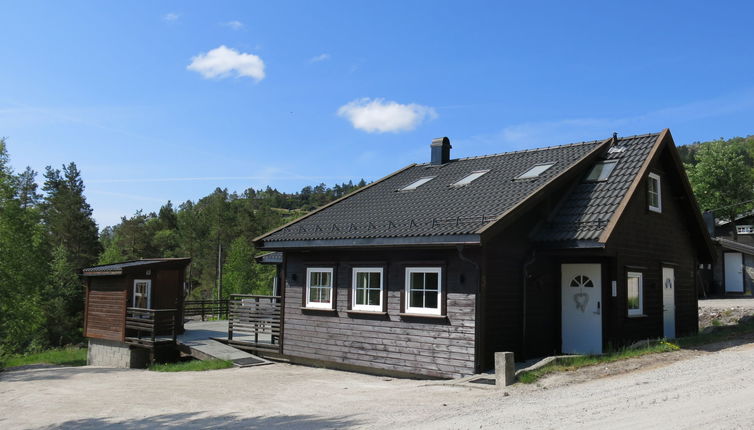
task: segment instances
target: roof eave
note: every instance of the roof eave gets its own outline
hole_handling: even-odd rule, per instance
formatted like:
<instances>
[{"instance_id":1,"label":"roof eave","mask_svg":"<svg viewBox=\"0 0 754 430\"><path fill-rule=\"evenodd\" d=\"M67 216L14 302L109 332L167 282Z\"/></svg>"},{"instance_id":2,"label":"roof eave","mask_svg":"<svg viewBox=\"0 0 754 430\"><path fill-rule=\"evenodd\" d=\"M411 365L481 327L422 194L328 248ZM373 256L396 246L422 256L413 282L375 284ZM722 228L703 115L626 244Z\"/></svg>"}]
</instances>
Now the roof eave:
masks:
<instances>
[{"instance_id":1,"label":"roof eave","mask_svg":"<svg viewBox=\"0 0 754 430\"><path fill-rule=\"evenodd\" d=\"M387 237L342 239L312 240L264 241L260 249L269 250L286 250L304 248L346 248L415 246L420 247L429 246L433 247L444 246L471 245L481 245L481 237L477 234L464 234L462 235L424 236L408 237Z\"/></svg>"}]
</instances>

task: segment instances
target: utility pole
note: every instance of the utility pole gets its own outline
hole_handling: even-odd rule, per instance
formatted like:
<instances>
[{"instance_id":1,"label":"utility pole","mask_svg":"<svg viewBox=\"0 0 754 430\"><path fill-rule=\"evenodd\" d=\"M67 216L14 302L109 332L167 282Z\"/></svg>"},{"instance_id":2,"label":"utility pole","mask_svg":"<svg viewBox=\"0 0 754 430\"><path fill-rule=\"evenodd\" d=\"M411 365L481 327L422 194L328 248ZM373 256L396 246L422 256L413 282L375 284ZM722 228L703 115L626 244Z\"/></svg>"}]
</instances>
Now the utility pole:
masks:
<instances>
[{"instance_id":1,"label":"utility pole","mask_svg":"<svg viewBox=\"0 0 754 430\"><path fill-rule=\"evenodd\" d=\"M222 253L222 245L218 240L218 249L217 272L217 282L218 300L222 300L222 257L221 259Z\"/></svg>"}]
</instances>

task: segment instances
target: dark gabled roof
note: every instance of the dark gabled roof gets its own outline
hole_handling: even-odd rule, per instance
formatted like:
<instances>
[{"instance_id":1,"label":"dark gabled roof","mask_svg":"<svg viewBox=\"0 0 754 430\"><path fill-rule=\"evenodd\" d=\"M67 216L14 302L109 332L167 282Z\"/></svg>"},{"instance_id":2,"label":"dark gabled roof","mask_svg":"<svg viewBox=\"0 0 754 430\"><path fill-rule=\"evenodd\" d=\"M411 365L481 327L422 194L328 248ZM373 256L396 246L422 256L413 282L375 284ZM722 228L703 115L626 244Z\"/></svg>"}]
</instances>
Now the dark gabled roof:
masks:
<instances>
[{"instance_id":1,"label":"dark gabled roof","mask_svg":"<svg viewBox=\"0 0 754 430\"><path fill-rule=\"evenodd\" d=\"M754 255L754 246L747 245L742 243L718 237L713 239L725 249L736 251L749 255Z\"/></svg>"},{"instance_id":2,"label":"dark gabled roof","mask_svg":"<svg viewBox=\"0 0 754 430\"><path fill-rule=\"evenodd\" d=\"M603 158L605 160L618 160L613 172L605 182L579 182L564 199L554 214L533 237L536 241L571 241L598 240L612 218L657 143L660 133L621 138L609 149Z\"/></svg>"},{"instance_id":3,"label":"dark gabled roof","mask_svg":"<svg viewBox=\"0 0 754 430\"><path fill-rule=\"evenodd\" d=\"M81 274L85 276L112 275L122 274L124 269L135 267L139 267L161 265L187 265L191 262L191 258L153 258L151 259L145 259L128 261L104 265L95 266L81 269Z\"/></svg>"},{"instance_id":4,"label":"dark gabled roof","mask_svg":"<svg viewBox=\"0 0 754 430\"><path fill-rule=\"evenodd\" d=\"M542 189L553 180L590 156L594 156L607 145L607 141L593 141L567 145L453 160L443 165L420 164L409 166L281 228L254 240L259 245L262 241L265 248L285 247L287 243L306 243L324 247L327 241L370 240L372 244L386 243L386 238L422 238L427 242L437 242L439 237L469 237L475 235ZM535 179L518 180L514 178L540 163L555 163L552 167ZM478 170L490 170L467 186L455 187L450 185ZM399 191L404 187L423 177L435 178L412 191Z\"/></svg>"}]
</instances>

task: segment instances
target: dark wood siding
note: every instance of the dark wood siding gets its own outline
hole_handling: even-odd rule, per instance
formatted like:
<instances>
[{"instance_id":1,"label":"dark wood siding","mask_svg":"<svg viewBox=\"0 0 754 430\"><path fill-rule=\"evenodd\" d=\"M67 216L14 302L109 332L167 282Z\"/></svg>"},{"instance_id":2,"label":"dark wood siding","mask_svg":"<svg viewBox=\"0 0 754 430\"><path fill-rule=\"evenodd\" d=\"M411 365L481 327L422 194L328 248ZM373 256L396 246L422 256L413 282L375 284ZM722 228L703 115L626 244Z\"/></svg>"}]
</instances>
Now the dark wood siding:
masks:
<instances>
[{"instance_id":1,"label":"dark wood siding","mask_svg":"<svg viewBox=\"0 0 754 430\"><path fill-rule=\"evenodd\" d=\"M90 279L88 288L85 318L85 337L120 341L124 341L124 332L125 312L127 296L127 289L123 278L107 277Z\"/></svg>"},{"instance_id":2,"label":"dark wood siding","mask_svg":"<svg viewBox=\"0 0 754 430\"><path fill-rule=\"evenodd\" d=\"M662 266L666 265L675 269L676 333L680 336L696 333L698 329L698 314L696 280L697 254L691 238L689 217L684 214L688 207L682 201L685 197L674 175L664 174L672 170L666 154L660 154L649 169L661 176L662 198L662 213L648 211L646 187L646 177L629 203L608 244L608 251L616 257L616 266L611 278L617 281L617 297L606 296L610 299L607 343L617 346L647 338L663 337ZM643 276L644 296L644 317L627 317L626 275L628 271L641 272Z\"/></svg>"},{"instance_id":3,"label":"dark wood siding","mask_svg":"<svg viewBox=\"0 0 754 430\"><path fill-rule=\"evenodd\" d=\"M285 275L285 308L283 350L285 355L340 364L437 377L457 377L475 372L475 332L476 294L479 283L478 271L474 264L460 260L457 249L446 250L417 250L333 251L304 253L286 252ZM401 316L406 266L443 266L443 288L446 295L446 319ZM387 315L368 316L349 313L352 268L365 265L378 265L384 268L385 283L387 290ZM306 279L306 268L314 266L335 266L336 312L301 310ZM466 248L464 257L479 261L478 250Z\"/></svg>"}]
</instances>

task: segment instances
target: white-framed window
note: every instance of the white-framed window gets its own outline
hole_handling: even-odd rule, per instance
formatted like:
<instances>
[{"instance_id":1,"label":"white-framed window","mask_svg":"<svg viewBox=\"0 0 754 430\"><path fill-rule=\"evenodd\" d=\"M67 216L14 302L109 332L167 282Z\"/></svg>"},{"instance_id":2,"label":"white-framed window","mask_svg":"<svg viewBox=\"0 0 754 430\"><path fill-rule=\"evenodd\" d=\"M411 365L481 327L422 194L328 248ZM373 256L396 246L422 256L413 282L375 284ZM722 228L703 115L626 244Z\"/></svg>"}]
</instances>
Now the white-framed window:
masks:
<instances>
[{"instance_id":1,"label":"white-framed window","mask_svg":"<svg viewBox=\"0 0 754 430\"><path fill-rule=\"evenodd\" d=\"M321 267L311 267L307 269L306 292L306 307L316 308L333 309L333 268Z\"/></svg>"},{"instance_id":2,"label":"white-framed window","mask_svg":"<svg viewBox=\"0 0 754 430\"><path fill-rule=\"evenodd\" d=\"M442 291L442 269L438 267L412 267L406 268L405 307L405 313L421 314L441 315Z\"/></svg>"},{"instance_id":3,"label":"white-framed window","mask_svg":"<svg viewBox=\"0 0 754 430\"><path fill-rule=\"evenodd\" d=\"M400 191L411 191L416 189L420 186L430 181L436 177L433 176L431 177L424 177L417 180L407 185L400 189Z\"/></svg>"},{"instance_id":4,"label":"white-framed window","mask_svg":"<svg viewBox=\"0 0 754 430\"><path fill-rule=\"evenodd\" d=\"M647 181L647 192L648 206L649 210L660 213L662 211L661 188L661 181L660 176L654 173L649 173Z\"/></svg>"},{"instance_id":5,"label":"white-framed window","mask_svg":"<svg viewBox=\"0 0 754 430\"><path fill-rule=\"evenodd\" d=\"M639 316L643 315L643 275L639 272L627 272L627 311L629 316Z\"/></svg>"},{"instance_id":6,"label":"white-framed window","mask_svg":"<svg viewBox=\"0 0 754 430\"><path fill-rule=\"evenodd\" d=\"M147 309L151 309L151 280L138 280L134 280L133 295L133 307L138 308Z\"/></svg>"},{"instance_id":7,"label":"white-framed window","mask_svg":"<svg viewBox=\"0 0 754 430\"><path fill-rule=\"evenodd\" d=\"M738 235L739 234L754 234L754 226L752 225L737 225L736 227Z\"/></svg>"},{"instance_id":8,"label":"white-framed window","mask_svg":"<svg viewBox=\"0 0 754 430\"><path fill-rule=\"evenodd\" d=\"M489 172L489 170L481 170L479 171L475 171L471 173L463 178L450 185L453 187L461 187L469 184L480 177Z\"/></svg>"},{"instance_id":9,"label":"white-framed window","mask_svg":"<svg viewBox=\"0 0 754 430\"><path fill-rule=\"evenodd\" d=\"M556 163L550 162L548 163L543 163L537 164L533 166L529 169L515 178L516 179L527 179L536 178L549 169Z\"/></svg>"},{"instance_id":10,"label":"white-framed window","mask_svg":"<svg viewBox=\"0 0 754 430\"><path fill-rule=\"evenodd\" d=\"M597 163L592 169L588 175L586 179L587 182L597 182L606 181L609 177L617 164L617 160L605 160Z\"/></svg>"},{"instance_id":11,"label":"white-framed window","mask_svg":"<svg viewBox=\"0 0 754 430\"><path fill-rule=\"evenodd\" d=\"M383 268L371 267L373 268L354 268L352 279L352 310L358 310L379 312L383 310Z\"/></svg>"}]
</instances>

